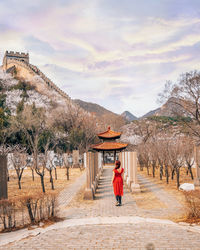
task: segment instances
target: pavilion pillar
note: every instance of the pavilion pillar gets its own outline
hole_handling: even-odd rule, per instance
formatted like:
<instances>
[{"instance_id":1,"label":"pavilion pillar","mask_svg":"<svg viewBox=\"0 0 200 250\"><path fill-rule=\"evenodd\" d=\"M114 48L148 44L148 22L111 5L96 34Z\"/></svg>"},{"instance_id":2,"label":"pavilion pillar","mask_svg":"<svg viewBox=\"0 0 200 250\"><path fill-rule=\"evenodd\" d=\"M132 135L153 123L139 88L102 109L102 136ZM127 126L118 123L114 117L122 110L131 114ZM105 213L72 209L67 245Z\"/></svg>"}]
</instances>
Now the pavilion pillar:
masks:
<instances>
[{"instance_id":1,"label":"pavilion pillar","mask_svg":"<svg viewBox=\"0 0 200 250\"><path fill-rule=\"evenodd\" d=\"M84 194L84 199L85 199L89 200L94 199L94 191L92 187L92 152L87 152L86 155L86 188Z\"/></svg>"},{"instance_id":2,"label":"pavilion pillar","mask_svg":"<svg viewBox=\"0 0 200 250\"><path fill-rule=\"evenodd\" d=\"M116 160L116 151L114 151L114 164Z\"/></svg>"},{"instance_id":3,"label":"pavilion pillar","mask_svg":"<svg viewBox=\"0 0 200 250\"><path fill-rule=\"evenodd\" d=\"M105 158L105 152L103 150L103 165L105 165L105 161L104 156Z\"/></svg>"},{"instance_id":4,"label":"pavilion pillar","mask_svg":"<svg viewBox=\"0 0 200 250\"><path fill-rule=\"evenodd\" d=\"M194 185L196 186L200 186L200 145L196 145L194 148L194 156L195 160L196 172L196 178L194 180Z\"/></svg>"},{"instance_id":5,"label":"pavilion pillar","mask_svg":"<svg viewBox=\"0 0 200 250\"><path fill-rule=\"evenodd\" d=\"M123 168L122 159L122 154L123 153L119 152L118 158L121 163L121 167Z\"/></svg>"},{"instance_id":6,"label":"pavilion pillar","mask_svg":"<svg viewBox=\"0 0 200 250\"><path fill-rule=\"evenodd\" d=\"M8 198L7 183L7 157L2 155L0 155L0 199L6 199Z\"/></svg>"},{"instance_id":7,"label":"pavilion pillar","mask_svg":"<svg viewBox=\"0 0 200 250\"><path fill-rule=\"evenodd\" d=\"M137 173L137 152L130 152L130 188L132 192L141 192L139 182L138 184Z\"/></svg>"}]
</instances>

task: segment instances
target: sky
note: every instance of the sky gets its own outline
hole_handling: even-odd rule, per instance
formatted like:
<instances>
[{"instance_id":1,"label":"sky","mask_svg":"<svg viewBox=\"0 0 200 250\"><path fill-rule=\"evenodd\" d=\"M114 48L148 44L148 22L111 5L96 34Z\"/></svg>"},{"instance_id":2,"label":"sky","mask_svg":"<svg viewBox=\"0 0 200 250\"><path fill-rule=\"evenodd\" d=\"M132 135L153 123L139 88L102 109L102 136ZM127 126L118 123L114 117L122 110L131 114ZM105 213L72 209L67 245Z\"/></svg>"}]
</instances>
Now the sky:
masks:
<instances>
[{"instance_id":1,"label":"sky","mask_svg":"<svg viewBox=\"0 0 200 250\"><path fill-rule=\"evenodd\" d=\"M73 99L78 99L99 104L112 111L119 114L127 110L139 117L161 105L157 101L158 93L162 92L166 80L176 81L182 73L200 68L200 0L65 0L0 0L0 62L6 50L29 52L31 63L37 66L52 80Z\"/></svg>"}]
</instances>

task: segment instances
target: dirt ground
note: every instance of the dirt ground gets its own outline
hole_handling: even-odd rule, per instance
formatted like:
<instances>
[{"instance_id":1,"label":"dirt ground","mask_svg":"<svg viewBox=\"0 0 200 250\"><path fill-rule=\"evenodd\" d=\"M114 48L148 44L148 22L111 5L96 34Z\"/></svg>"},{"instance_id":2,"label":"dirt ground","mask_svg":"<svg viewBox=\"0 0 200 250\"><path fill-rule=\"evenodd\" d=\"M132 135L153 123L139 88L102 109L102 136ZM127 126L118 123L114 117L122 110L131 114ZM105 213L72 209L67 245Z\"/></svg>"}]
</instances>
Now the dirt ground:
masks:
<instances>
[{"instance_id":1,"label":"dirt ground","mask_svg":"<svg viewBox=\"0 0 200 250\"><path fill-rule=\"evenodd\" d=\"M26 169L25 169L22 177L21 184L22 189L20 190L18 187L18 179L15 170L10 170L9 173L10 177L10 181L8 183L8 198L11 199L19 198L20 196L42 192L41 181L39 176L35 173L34 174L35 179L33 182L32 177L32 171L28 168ZM70 184L75 181L76 178L80 176L83 172L78 168L70 168L69 173L69 180L67 180L66 171L66 170L67 169L58 167L57 170L57 181L55 178L55 172L53 172L53 178L55 190L52 192L59 192L69 185ZM45 171L45 175L44 180L46 192L52 191L51 186L50 180L49 173L46 169Z\"/></svg>"},{"instance_id":2,"label":"dirt ground","mask_svg":"<svg viewBox=\"0 0 200 250\"><path fill-rule=\"evenodd\" d=\"M174 180L171 180L171 175L169 178L169 184L166 183L166 179L164 175L161 181L160 178L159 171L159 167L155 172L155 177L153 178L152 170L150 168L150 172L149 176L147 173L147 169L145 167L142 172L139 167L138 169L138 173L142 175L151 179L151 181L152 181L162 187L165 191L169 192L172 196L175 196L180 203L184 205L185 205L185 197L182 190L177 189L176 179L176 175L174 176ZM194 183L194 180L192 180L190 175L189 172L187 176L186 171L186 170L184 167L180 169L180 184L187 183ZM196 173L194 167L192 170L194 178L196 177Z\"/></svg>"}]
</instances>

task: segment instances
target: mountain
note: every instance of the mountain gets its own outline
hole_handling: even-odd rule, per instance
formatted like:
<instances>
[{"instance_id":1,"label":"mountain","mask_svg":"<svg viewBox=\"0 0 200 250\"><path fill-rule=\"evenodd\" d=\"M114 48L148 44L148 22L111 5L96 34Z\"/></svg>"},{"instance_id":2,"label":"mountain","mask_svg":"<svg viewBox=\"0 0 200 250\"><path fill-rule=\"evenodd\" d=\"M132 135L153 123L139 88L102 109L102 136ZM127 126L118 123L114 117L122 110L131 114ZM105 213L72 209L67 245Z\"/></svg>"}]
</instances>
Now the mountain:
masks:
<instances>
[{"instance_id":1,"label":"mountain","mask_svg":"<svg viewBox=\"0 0 200 250\"><path fill-rule=\"evenodd\" d=\"M161 108L156 108L158 109L152 110L150 111L141 117L139 118L144 118L156 115L159 113L160 109Z\"/></svg>"},{"instance_id":2,"label":"mountain","mask_svg":"<svg viewBox=\"0 0 200 250\"><path fill-rule=\"evenodd\" d=\"M182 102L176 98L172 97L164 104L161 107L151 111L147 113L139 119L146 118L152 116L164 116L168 117L183 116L189 116L189 114L186 114L184 110L184 109L180 106L184 104Z\"/></svg>"},{"instance_id":3,"label":"mountain","mask_svg":"<svg viewBox=\"0 0 200 250\"><path fill-rule=\"evenodd\" d=\"M87 111L96 115L97 116L102 116L108 114L110 114L116 116L116 117L119 116L119 115L112 112L97 104L96 103L86 102L79 99L74 99L73 101L77 104L82 108Z\"/></svg>"},{"instance_id":4,"label":"mountain","mask_svg":"<svg viewBox=\"0 0 200 250\"><path fill-rule=\"evenodd\" d=\"M130 122L134 120L137 120L138 118L128 111L124 111L121 115L123 117L128 121Z\"/></svg>"}]
</instances>

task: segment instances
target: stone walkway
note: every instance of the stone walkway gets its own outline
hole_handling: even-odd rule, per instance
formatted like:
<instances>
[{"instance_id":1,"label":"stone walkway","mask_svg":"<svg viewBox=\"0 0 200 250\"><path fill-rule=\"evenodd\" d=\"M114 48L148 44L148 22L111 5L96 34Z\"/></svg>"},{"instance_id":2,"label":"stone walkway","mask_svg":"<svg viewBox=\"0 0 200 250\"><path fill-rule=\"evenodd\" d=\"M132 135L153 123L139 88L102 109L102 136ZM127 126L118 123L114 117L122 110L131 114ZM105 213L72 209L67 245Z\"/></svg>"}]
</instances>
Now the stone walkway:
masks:
<instances>
[{"instance_id":1,"label":"stone walkway","mask_svg":"<svg viewBox=\"0 0 200 250\"><path fill-rule=\"evenodd\" d=\"M86 173L84 172L81 176L77 178L75 182L73 183L68 187L62 191L61 192L59 195L58 200L58 205L60 209L61 210L68 205L80 189L85 183L86 177Z\"/></svg>"},{"instance_id":2,"label":"stone walkway","mask_svg":"<svg viewBox=\"0 0 200 250\"><path fill-rule=\"evenodd\" d=\"M3 239L5 243L5 237L0 237L0 249L20 249L24 250L35 249L86 249L199 249L200 239L200 228L197 226L180 225L168 220L162 220L150 218L144 218L148 215L154 216L155 211L149 214L144 210L138 208L134 199L134 195L130 194L126 188L124 189L123 206L116 207L111 183L112 167L105 167L97 191L94 201L88 202L80 201L72 198L78 191L84 183L84 177L82 176L73 184L60 195L59 200L62 215L67 219L63 221L46 228L38 228L28 233L24 230L24 236L16 240L12 243L2 246ZM158 199L162 201L167 197L165 212L171 212L170 206L174 206L172 209L180 208L180 204L165 191L146 178L140 176L140 180L143 184L148 186Z\"/></svg>"}]
</instances>

